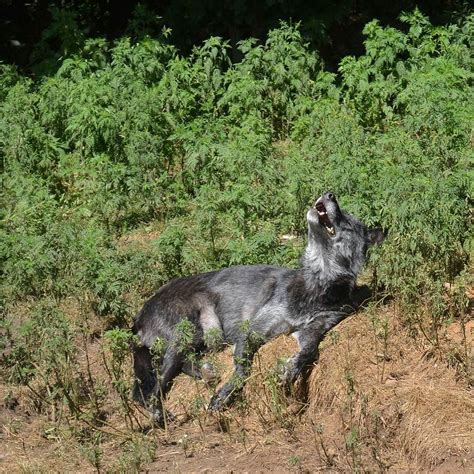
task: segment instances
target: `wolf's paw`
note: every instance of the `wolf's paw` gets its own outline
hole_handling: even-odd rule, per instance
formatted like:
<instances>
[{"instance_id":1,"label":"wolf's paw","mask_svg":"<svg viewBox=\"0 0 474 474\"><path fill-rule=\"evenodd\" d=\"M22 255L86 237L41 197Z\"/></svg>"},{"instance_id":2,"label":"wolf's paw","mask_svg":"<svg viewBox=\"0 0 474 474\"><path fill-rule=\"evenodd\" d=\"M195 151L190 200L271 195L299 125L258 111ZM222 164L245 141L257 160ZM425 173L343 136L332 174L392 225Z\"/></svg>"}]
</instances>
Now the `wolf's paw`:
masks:
<instances>
[{"instance_id":1,"label":"wolf's paw","mask_svg":"<svg viewBox=\"0 0 474 474\"><path fill-rule=\"evenodd\" d=\"M297 377L297 372L294 361L294 356L289 358L280 360L278 365L276 371L279 381L279 385L283 388L287 389L290 388L295 381Z\"/></svg>"},{"instance_id":2,"label":"wolf's paw","mask_svg":"<svg viewBox=\"0 0 474 474\"><path fill-rule=\"evenodd\" d=\"M220 398L219 394L217 394L212 397L208 406L208 411L210 411L215 412L220 411L225 408L226 405L225 405L224 401Z\"/></svg>"},{"instance_id":3,"label":"wolf's paw","mask_svg":"<svg viewBox=\"0 0 474 474\"><path fill-rule=\"evenodd\" d=\"M163 413L158 410L154 410L156 411L151 412L151 419L153 426L159 427L160 428L164 428L165 425Z\"/></svg>"},{"instance_id":4,"label":"wolf's paw","mask_svg":"<svg viewBox=\"0 0 474 474\"><path fill-rule=\"evenodd\" d=\"M237 395L238 391L234 385L229 383L224 385L211 399L208 408L209 411L219 411L231 405Z\"/></svg>"},{"instance_id":5,"label":"wolf's paw","mask_svg":"<svg viewBox=\"0 0 474 474\"><path fill-rule=\"evenodd\" d=\"M171 412L166 412L166 417L161 410L155 409L155 410L151 411L151 418L153 426L155 426L161 428L165 428L165 425L173 422L177 419L176 418ZM165 422L166 419L166 424Z\"/></svg>"},{"instance_id":6,"label":"wolf's paw","mask_svg":"<svg viewBox=\"0 0 474 474\"><path fill-rule=\"evenodd\" d=\"M293 389L293 386L297 378L297 374L295 370L291 368L287 368L281 375L280 378L280 382L279 384L285 394L286 395L290 395Z\"/></svg>"},{"instance_id":7,"label":"wolf's paw","mask_svg":"<svg viewBox=\"0 0 474 474\"><path fill-rule=\"evenodd\" d=\"M220 381L220 377L216 368L212 363L208 362L204 362L201 367L201 372L202 378L206 383L211 384L216 384Z\"/></svg>"}]
</instances>

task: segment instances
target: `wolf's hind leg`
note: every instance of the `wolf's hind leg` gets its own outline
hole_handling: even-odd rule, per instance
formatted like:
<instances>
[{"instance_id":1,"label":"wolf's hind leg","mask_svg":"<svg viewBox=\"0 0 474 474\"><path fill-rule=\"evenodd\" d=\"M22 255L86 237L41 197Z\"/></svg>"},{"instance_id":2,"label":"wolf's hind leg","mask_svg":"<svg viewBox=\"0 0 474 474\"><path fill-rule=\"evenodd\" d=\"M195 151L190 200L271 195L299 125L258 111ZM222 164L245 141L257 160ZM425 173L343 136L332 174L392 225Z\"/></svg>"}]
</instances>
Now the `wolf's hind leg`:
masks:
<instances>
[{"instance_id":1,"label":"wolf's hind leg","mask_svg":"<svg viewBox=\"0 0 474 474\"><path fill-rule=\"evenodd\" d=\"M182 372L187 375L191 377L196 379L205 381L207 383L217 383L219 379L219 375L217 370L215 366L210 362L193 362L188 360L183 363Z\"/></svg>"},{"instance_id":2,"label":"wolf's hind leg","mask_svg":"<svg viewBox=\"0 0 474 474\"><path fill-rule=\"evenodd\" d=\"M148 400L147 407L153 414L155 421L160 425L164 423L163 408L162 403L165 398L167 393L171 388L175 377L181 372L183 365L183 356L172 347L170 345L166 350L157 373L157 379L155 384L149 395Z\"/></svg>"}]
</instances>

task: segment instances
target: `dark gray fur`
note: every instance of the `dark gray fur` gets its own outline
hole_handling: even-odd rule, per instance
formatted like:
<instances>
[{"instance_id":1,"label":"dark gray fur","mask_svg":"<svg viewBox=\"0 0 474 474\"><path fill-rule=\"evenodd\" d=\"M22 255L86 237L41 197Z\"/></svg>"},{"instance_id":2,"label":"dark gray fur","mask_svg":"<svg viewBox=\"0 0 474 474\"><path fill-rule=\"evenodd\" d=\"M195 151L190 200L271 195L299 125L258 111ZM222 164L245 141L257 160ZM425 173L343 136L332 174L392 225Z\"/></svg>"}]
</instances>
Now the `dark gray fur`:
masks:
<instances>
[{"instance_id":1,"label":"dark gray fur","mask_svg":"<svg viewBox=\"0 0 474 474\"><path fill-rule=\"evenodd\" d=\"M177 323L185 318L191 321L195 330L193 350L198 355L206 351L205 333L211 329L222 334L223 341L234 346L234 359L235 373L210 401L209 409L218 410L230 404L241 389L249 373L253 356L262 344L282 334L294 334L301 349L288 362L282 378L283 383L287 388L301 375L306 375L318 355L318 347L325 334L357 308L356 279L364 263L368 247L383 240L383 232L379 229L370 230L356 218L341 210L334 195L326 192L307 213L308 229L308 243L299 269L290 269L267 265L239 266L173 280L165 285L150 299L146 302L134 321L134 331L142 343L134 349L135 386L134 398L152 411L157 420L162 420L161 401L170 388L174 377L182 371L198 378L202 375L199 369L186 362L186 354L181 353L175 342ZM165 352L159 362L159 367L153 367L150 349L157 337L168 341Z\"/></svg>"}]
</instances>

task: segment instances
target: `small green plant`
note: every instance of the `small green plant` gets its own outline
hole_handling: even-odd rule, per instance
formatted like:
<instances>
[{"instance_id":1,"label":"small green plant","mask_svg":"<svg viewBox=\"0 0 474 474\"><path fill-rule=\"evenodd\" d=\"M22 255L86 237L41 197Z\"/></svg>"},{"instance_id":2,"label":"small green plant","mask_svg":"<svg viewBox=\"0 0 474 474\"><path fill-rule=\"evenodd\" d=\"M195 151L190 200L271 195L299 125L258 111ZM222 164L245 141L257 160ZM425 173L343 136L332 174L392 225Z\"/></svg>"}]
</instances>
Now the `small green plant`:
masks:
<instances>
[{"instance_id":1,"label":"small green plant","mask_svg":"<svg viewBox=\"0 0 474 474\"><path fill-rule=\"evenodd\" d=\"M177 323L175 327L174 338L174 344L177 351L183 354L190 360L194 357L193 351L195 336L196 329L192 322L187 319L183 319Z\"/></svg>"},{"instance_id":2,"label":"small green plant","mask_svg":"<svg viewBox=\"0 0 474 474\"><path fill-rule=\"evenodd\" d=\"M204 333L204 342L209 350L215 352L221 349L224 342L223 333L220 328L211 328Z\"/></svg>"},{"instance_id":3,"label":"small green plant","mask_svg":"<svg viewBox=\"0 0 474 474\"><path fill-rule=\"evenodd\" d=\"M113 329L104 333L104 340L106 349L110 355L109 358L103 351L103 360L104 366L111 380L113 386L120 398L123 415L130 429L134 428L134 422L138 422L133 413L132 403L130 398L131 386L129 379L126 375L126 370L129 366L129 360L130 350L133 344L137 343L136 338L131 332L121 329Z\"/></svg>"},{"instance_id":4,"label":"small green plant","mask_svg":"<svg viewBox=\"0 0 474 474\"><path fill-rule=\"evenodd\" d=\"M340 338L340 333L337 329L332 329L329 335L332 344L335 345L339 342Z\"/></svg>"},{"instance_id":5,"label":"small green plant","mask_svg":"<svg viewBox=\"0 0 474 474\"><path fill-rule=\"evenodd\" d=\"M317 424L311 419L311 424L314 437L315 446L318 453L321 459L323 459L327 467L333 467L335 463L334 455L330 452L327 446L327 443L323 436L324 432L324 424Z\"/></svg>"},{"instance_id":6,"label":"small green plant","mask_svg":"<svg viewBox=\"0 0 474 474\"><path fill-rule=\"evenodd\" d=\"M259 347L263 344L264 340L263 336L256 331L252 329L250 320L244 320L240 325L239 330L246 343L246 350L253 354Z\"/></svg>"},{"instance_id":7,"label":"small green plant","mask_svg":"<svg viewBox=\"0 0 474 474\"><path fill-rule=\"evenodd\" d=\"M86 459L98 473L102 472L103 458L103 450L101 446L102 440L102 433L95 433L89 441L90 442L85 443L80 446L80 450L82 454Z\"/></svg>"},{"instance_id":8,"label":"small green plant","mask_svg":"<svg viewBox=\"0 0 474 474\"><path fill-rule=\"evenodd\" d=\"M360 439L359 432L358 428L354 426L346 435L345 439L345 443L346 449L350 455L351 461L351 467L354 471L360 469L360 462L359 458L360 454L359 452L360 448Z\"/></svg>"},{"instance_id":9,"label":"small green plant","mask_svg":"<svg viewBox=\"0 0 474 474\"><path fill-rule=\"evenodd\" d=\"M281 384L281 369L272 370L267 372L264 377L264 382L265 390L271 411L272 414L279 424L286 429L291 431L297 421L292 415L287 412L288 405L288 401Z\"/></svg>"},{"instance_id":10,"label":"small green plant","mask_svg":"<svg viewBox=\"0 0 474 474\"><path fill-rule=\"evenodd\" d=\"M295 467L300 465L301 463L301 459L300 457L296 455L289 456L288 463L290 467Z\"/></svg>"},{"instance_id":11,"label":"small green plant","mask_svg":"<svg viewBox=\"0 0 474 474\"><path fill-rule=\"evenodd\" d=\"M184 456L187 457L189 456L189 450L190 446L189 439L187 434L184 434L178 441L179 447L180 445L183 450Z\"/></svg>"},{"instance_id":12,"label":"small green plant","mask_svg":"<svg viewBox=\"0 0 474 474\"><path fill-rule=\"evenodd\" d=\"M19 329L21 337L15 340L11 352L7 357L5 361L9 371L9 378L10 382L26 385L30 390L39 410L49 412L53 420L57 419L64 402L72 416L79 417L81 413L82 397L79 375L76 369L76 358L77 350L74 344L74 334L73 329L63 313L58 310L51 301L46 300L37 306L31 318L24 322Z\"/></svg>"},{"instance_id":13,"label":"small green plant","mask_svg":"<svg viewBox=\"0 0 474 474\"><path fill-rule=\"evenodd\" d=\"M389 320L387 315L381 315L377 310L377 305L368 309L374 333L374 340L375 358L378 368L380 364L380 382L384 381L386 362L390 360L389 351L388 349L389 345L390 329Z\"/></svg>"},{"instance_id":14,"label":"small green plant","mask_svg":"<svg viewBox=\"0 0 474 474\"><path fill-rule=\"evenodd\" d=\"M161 360L168 346L168 343L165 338L157 337L153 343L152 347L150 349L150 353L151 351L153 365L158 368L160 366Z\"/></svg>"},{"instance_id":15,"label":"small green plant","mask_svg":"<svg viewBox=\"0 0 474 474\"><path fill-rule=\"evenodd\" d=\"M121 446L121 454L111 468L111 471L123 473L138 473L142 471L142 466L153 461L156 449L156 442L151 437L135 433Z\"/></svg>"}]
</instances>

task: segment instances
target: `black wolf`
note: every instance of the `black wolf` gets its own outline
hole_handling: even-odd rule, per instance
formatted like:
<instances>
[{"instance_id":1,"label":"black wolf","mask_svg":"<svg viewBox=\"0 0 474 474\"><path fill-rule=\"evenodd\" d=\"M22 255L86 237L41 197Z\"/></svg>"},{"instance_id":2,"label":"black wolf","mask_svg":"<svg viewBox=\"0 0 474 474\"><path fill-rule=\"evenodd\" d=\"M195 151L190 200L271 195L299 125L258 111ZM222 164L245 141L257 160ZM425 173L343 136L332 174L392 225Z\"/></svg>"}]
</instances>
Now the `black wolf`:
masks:
<instances>
[{"instance_id":1,"label":"black wolf","mask_svg":"<svg viewBox=\"0 0 474 474\"><path fill-rule=\"evenodd\" d=\"M135 319L133 329L141 343L134 348L134 361L135 377L134 398L154 413L155 420L162 421L162 399L171 387L173 380L181 371L198 378L204 376L198 364L189 364L189 352L199 355L209 349L217 339L234 346L234 374L211 399L209 409L218 410L232 403L248 376L254 354L262 344L281 334L292 334L297 339L300 349L288 362L281 381L287 388L301 375L305 375L317 357L319 344L327 332L356 309L359 303L356 294L356 278L363 265L370 245L382 242L384 234L381 229L369 229L356 218L341 210L333 193L324 193L307 212L308 230L308 242L298 270L267 265L239 266L177 279L169 282L147 301ZM156 340L162 345L161 355L152 357ZM182 344L183 330L188 329L187 342Z\"/></svg>"}]
</instances>

